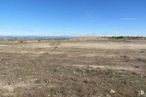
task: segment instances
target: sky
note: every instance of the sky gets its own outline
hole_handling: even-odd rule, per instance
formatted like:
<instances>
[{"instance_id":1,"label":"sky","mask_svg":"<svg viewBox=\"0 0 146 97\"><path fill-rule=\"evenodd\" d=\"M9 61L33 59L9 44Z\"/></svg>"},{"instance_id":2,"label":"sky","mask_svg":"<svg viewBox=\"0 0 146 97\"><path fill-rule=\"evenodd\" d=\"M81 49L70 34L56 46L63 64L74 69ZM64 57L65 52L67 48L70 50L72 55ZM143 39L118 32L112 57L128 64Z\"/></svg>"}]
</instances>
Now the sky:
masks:
<instances>
[{"instance_id":1,"label":"sky","mask_svg":"<svg viewBox=\"0 0 146 97\"><path fill-rule=\"evenodd\" d=\"M113 36L117 35L122 36L146 36L146 0L0 0L0 35L20 35L24 36L24 35L53 36L61 35L78 36Z\"/></svg>"}]
</instances>

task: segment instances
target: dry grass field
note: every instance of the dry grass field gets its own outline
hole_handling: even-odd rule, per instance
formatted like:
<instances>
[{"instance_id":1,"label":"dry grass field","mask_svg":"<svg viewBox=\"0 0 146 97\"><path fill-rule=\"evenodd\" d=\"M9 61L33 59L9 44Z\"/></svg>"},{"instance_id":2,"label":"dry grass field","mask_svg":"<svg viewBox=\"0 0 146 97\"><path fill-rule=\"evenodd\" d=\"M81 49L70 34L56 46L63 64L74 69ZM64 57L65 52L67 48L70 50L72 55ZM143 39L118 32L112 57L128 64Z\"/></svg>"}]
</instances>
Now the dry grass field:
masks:
<instances>
[{"instance_id":1,"label":"dry grass field","mask_svg":"<svg viewBox=\"0 0 146 97\"><path fill-rule=\"evenodd\" d=\"M146 79L146 39L119 39L97 38L77 38L75 39L53 39L49 40L45 39L29 39L19 40L21 39L13 40L9 40L5 39L0 41L0 97L146 97Z\"/></svg>"}]
</instances>

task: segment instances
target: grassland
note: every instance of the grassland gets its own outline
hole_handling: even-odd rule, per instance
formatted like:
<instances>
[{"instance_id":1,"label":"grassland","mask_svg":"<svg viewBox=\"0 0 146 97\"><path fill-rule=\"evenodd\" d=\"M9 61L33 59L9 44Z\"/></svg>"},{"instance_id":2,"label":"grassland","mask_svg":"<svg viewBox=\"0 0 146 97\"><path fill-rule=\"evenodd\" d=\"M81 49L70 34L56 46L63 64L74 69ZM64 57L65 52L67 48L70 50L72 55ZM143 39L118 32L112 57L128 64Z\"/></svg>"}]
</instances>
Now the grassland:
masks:
<instances>
[{"instance_id":1,"label":"grassland","mask_svg":"<svg viewBox=\"0 0 146 97\"><path fill-rule=\"evenodd\" d=\"M0 42L0 97L146 97L146 95L139 95L139 92L142 91L146 92L146 38L117 38L100 38L92 37L88 38L84 37L83 38L61 39L1 39Z\"/></svg>"}]
</instances>

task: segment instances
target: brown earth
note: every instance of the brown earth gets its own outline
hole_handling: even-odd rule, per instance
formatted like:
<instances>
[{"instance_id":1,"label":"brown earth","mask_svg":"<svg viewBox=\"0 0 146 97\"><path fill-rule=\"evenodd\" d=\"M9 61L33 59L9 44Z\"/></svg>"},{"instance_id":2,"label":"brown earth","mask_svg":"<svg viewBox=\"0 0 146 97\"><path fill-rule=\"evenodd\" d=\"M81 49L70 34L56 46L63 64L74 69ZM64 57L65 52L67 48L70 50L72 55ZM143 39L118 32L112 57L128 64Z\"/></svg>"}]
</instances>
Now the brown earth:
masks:
<instances>
[{"instance_id":1,"label":"brown earth","mask_svg":"<svg viewBox=\"0 0 146 97\"><path fill-rule=\"evenodd\" d=\"M105 39L107 40L94 40L78 41L74 39L70 40L60 40L55 43L56 40L42 42L38 42L34 39L29 42L21 43L18 41L1 41L0 44L0 97L138 97L138 91L142 90L146 92L146 40L126 40L128 41L121 40L116 41ZM111 89L115 91L115 93L111 93ZM142 95L142 97L146 97L146 95Z\"/></svg>"}]
</instances>

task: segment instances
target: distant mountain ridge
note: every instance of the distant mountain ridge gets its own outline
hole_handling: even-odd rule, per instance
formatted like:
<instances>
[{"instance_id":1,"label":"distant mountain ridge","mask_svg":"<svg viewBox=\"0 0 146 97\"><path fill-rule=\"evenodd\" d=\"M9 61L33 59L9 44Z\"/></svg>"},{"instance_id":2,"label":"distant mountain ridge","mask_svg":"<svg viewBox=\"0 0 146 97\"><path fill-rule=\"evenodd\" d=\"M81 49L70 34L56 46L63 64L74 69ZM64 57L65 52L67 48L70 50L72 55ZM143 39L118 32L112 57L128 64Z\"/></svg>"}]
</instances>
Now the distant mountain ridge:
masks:
<instances>
[{"instance_id":1,"label":"distant mountain ridge","mask_svg":"<svg viewBox=\"0 0 146 97\"><path fill-rule=\"evenodd\" d=\"M34 36L36 35L32 36L11 36L7 35L9 36L4 36L0 35L0 38L74 38L78 36Z\"/></svg>"}]
</instances>

